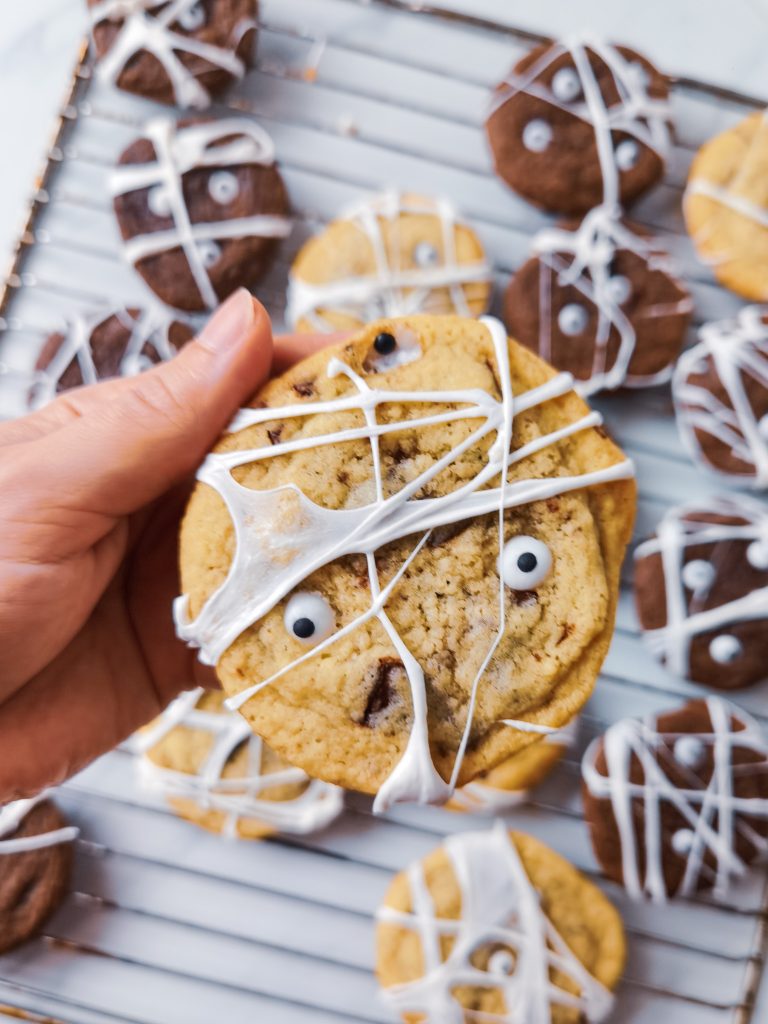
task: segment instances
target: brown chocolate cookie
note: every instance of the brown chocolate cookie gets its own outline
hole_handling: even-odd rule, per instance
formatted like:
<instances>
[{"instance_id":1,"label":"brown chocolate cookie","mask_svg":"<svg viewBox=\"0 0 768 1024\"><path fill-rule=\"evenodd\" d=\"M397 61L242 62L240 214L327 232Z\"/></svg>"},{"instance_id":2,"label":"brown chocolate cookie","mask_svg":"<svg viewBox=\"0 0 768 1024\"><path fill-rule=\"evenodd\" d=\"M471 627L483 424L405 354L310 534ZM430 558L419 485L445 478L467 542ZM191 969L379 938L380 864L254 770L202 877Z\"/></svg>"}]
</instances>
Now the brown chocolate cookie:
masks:
<instances>
[{"instance_id":1,"label":"brown chocolate cookie","mask_svg":"<svg viewBox=\"0 0 768 1024\"><path fill-rule=\"evenodd\" d=\"M26 847L17 852L7 852L11 846L27 846L20 841L65 829L66 823L61 813L51 801L45 800L32 806L13 830L6 833L0 832L0 953L7 951L32 936L61 901L68 886L72 859L71 834L61 841L35 849ZM17 805L10 804L1 810L6 814Z\"/></svg>"},{"instance_id":2,"label":"brown chocolate cookie","mask_svg":"<svg viewBox=\"0 0 768 1024\"><path fill-rule=\"evenodd\" d=\"M524 198L547 210L579 215L603 202L628 204L661 180L671 140L668 86L665 77L645 58L632 50L585 37L568 41L542 44L526 55L496 89L486 127L498 175Z\"/></svg>"},{"instance_id":3,"label":"brown chocolate cookie","mask_svg":"<svg viewBox=\"0 0 768 1024\"><path fill-rule=\"evenodd\" d=\"M670 509L659 523L655 536L635 550L635 596L639 618L650 648L674 673L720 689L733 689L755 683L768 677L768 510L761 503L744 499L713 498L706 502Z\"/></svg>"},{"instance_id":4,"label":"brown chocolate cookie","mask_svg":"<svg viewBox=\"0 0 768 1024\"><path fill-rule=\"evenodd\" d=\"M267 270L279 239L290 233L287 193L275 163L273 143L267 133L252 121L238 117L177 123L164 117L147 123L144 136L134 141L122 154L111 181L115 212L125 245L125 255L153 291L168 305L193 312L214 308L238 287L253 285Z\"/></svg>"},{"instance_id":5,"label":"brown chocolate cookie","mask_svg":"<svg viewBox=\"0 0 768 1024\"><path fill-rule=\"evenodd\" d=\"M171 4L152 0L133 0L129 5L122 0L88 0L94 46L99 60L97 74L104 81L130 92L167 103L198 109L208 107L213 95L220 93L233 81L243 76L255 49L257 0L175 0Z\"/></svg>"},{"instance_id":6,"label":"brown chocolate cookie","mask_svg":"<svg viewBox=\"0 0 768 1024\"><path fill-rule=\"evenodd\" d=\"M682 439L694 459L719 474L729 483L760 489L768 489L768 312L760 307L746 307L733 319L704 325L699 332L700 341L680 359L673 378L673 395L678 426Z\"/></svg>"},{"instance_id":7,"label":"brown chocolate cookie","mask_svg":"<svg viewBox=\"0 0 768 1024\"><path fill-rule=\"evenodd\" d=\"M580 224L544 230L533 239L535 254L520 268L508 286L505 299L505 320L512 336L559 369L573 373L582 395L623 386L638 388L655 385L668 380L681 349L692 306L690 295L673 274L666 254L656 241L636 226L620 220L605 206L591 211Z\"/></svg>"},{"instance_id":8,"label":"brown chocolate cookie","mask_svg":"<svg viewBox=\"0 0 768 1024\"><path fill-rule=\"evenodd\" d=\"M720 697L696 700L644 721L628 719L617 722L587 748L582 764L584 805L595 854L607 876L624 885L633 898L649 897L660 902L668 896L689 896L699 890L713 888L717 897L724 897L733 878L742 875L748 865L768 850L768 746L759 726L751 717Z\"/></svg>"},{"instance_id":9,"label":"brown chocolate cookie","mask_svg":"<svg viewBox=\"0 0 768 1024\"><path fill-rule=\"evenodd\" d=\"M154 312L133 308L112 312L102 312L72 317L65 332L58 332L49 336L36 362L36 378L30 391L29 402L31 408L38 408L60 393L79 386L118 376L132 376L158 363L172 358L181 347L194 336L189 325Z\"/></svg>"}]
</instances>

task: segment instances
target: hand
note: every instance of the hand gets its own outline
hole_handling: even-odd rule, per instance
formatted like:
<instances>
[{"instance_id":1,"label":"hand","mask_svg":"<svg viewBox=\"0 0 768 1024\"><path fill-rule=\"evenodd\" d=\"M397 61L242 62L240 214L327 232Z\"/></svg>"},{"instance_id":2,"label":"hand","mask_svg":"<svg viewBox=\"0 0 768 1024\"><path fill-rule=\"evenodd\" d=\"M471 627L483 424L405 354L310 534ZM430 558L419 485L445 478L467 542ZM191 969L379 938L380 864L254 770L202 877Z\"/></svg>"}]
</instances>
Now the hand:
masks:
<instances>
[{"instance_id":1,"label":"hand","mask_svg":"<svg viewBox=\"0 0 768 1024\"><path fill-rule=\"evenodd\" d=\"M0 805L65 779L156 715L180 690L206 682L194 655L174 635L170 604L178 592L177 531L193 472L239 406L265 382L274 363L279 371L329 340L310 336L273 341L268 315L243 289L227 299L195 341L187 345L174 360L134 378L111 381L69 392L34 414L0 425Z\"/></svg>"}]
</instances>

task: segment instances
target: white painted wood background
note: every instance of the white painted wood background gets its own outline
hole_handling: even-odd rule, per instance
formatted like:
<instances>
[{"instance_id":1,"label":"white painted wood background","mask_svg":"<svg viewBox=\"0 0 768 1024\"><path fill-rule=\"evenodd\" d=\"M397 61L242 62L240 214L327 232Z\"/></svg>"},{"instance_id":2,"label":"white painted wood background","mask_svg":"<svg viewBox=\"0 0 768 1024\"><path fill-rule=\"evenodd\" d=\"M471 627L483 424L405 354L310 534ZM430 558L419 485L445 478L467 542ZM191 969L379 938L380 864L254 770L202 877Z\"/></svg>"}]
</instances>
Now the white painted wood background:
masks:
<instances>
[{"instance_id":1,"label":"white painted wood background","mask_svg":"<svg viewBox=\"0 0 768 1024\"><path fill-rule=\"evenodd\" d=\"M381 820L372 818L369 799L351 795L344 819L323 834L296 842L228 843L177 819L136 787L129 753L116 750L66 785L59 799L83 833L77 845L74 891L38 940L0 959L0 1002L32 1009L75 1024L111 1021L155 1024L384 1022L391 1019L378 1000L373 976L372 916L393 872L432 848L447 831L477 827L477 820L433 808L400 807ZM534 5L494 0L434 0L444 7L498 23L482 26L395 8L379 0L263 0L258 66L228 98L229 105L253 113L273 135L297 215L296 228L260 292L280 327L285 273L300 242L350 200L387 184L450 195L474 223L493 258L500 286L525 256L529 237L545 220L493 177L481 127L489 88L528 45L503 26L552 33L586 26L640 46L670 74L700 78L768 100L768 61L763 57L768 15L760 0L734 0L728 15L709 22L708 47L696 45L691 19L723 15L719 0L675 4L647 3L630 17L625 5L599 0L542 0ZM768 991L750 1016L750 995L757 987L764 942L766 878L760 871L735 890L727 908L701 898L661 908L630 904L616 887L600 881L580 814L577 755L590 738L618 717L652 711L701 690L672 677L651 660L639 637L629 589L624 586L614 644L579 734L578 748L509 821L541 837L598 880L623 911L631 953L613 1019L616 1024L766 1024ZM30 366L44 337L69 311L105 299L141 303L145 286L122 261L104 181L110 166L157 106L83 82L60 150L53 153L56 171L26 246L0 340L0 360L19 371ZM720 288L695 258L680 215L681 190L693 151L709 136L744 116L750 107L680 84L673 89L679 141L665 183L635 207L632 215L661 234L678 259L696 297L695 323L738 310L741 301ZM666 389L600 400L611 430L637 462L641 495L637 535L647 534L670 503L713 492L712 482L688 462L677 441ZM768 725L768 686L745 691L736 698ZM315 83L302 77L325 39ZM6 414L15 409L7 386L0 396Z\"/></svg>"}]
</instances>

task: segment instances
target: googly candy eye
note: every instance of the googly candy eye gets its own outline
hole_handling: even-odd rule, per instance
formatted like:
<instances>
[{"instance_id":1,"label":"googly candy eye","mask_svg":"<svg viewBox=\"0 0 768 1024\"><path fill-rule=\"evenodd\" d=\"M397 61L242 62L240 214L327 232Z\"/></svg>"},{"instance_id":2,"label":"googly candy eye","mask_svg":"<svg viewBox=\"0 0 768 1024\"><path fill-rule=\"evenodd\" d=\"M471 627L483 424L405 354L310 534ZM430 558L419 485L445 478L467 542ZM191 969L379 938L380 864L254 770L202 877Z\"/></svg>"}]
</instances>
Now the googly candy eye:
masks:
<instances>
[{"instance_id":1,"label":"googly candy eye","mask_svg":"<svg viewBox=\"0 0 768 1024\"><path fill-rule=\"evenodd\" d=\"M204 267L208 269L216 265L221 256L222 251L220 246L214 240L207 240L196 243L196 248L200 256L201 261Z\"/></svg>"},{"instance_id":2,"label":"googly candy eye","mask_svg":"<svg viewBox=\"0 0 768 1024\"><path fill-rule=\"evenodd\" d=\"M147 195L147 204L150 212L159 217L168 217L171 213L171 203L170 196L167 190L160 185L156 185L150 189Z\"/></svg>"},{"instance_id":3,"label":"googly candy eye","mask_svg":"<svg viewBox=\"0 0 768 1024\"><path fill-rule=\"evenodd\" d=\"M203 27L206 23L207 18L205 9L203 4L198 2L180 13L177 20L180 27L186 31L195 31Z\"/></svg>"},{"instance_id":4,"label":"googly candy eye","mask_svg":"<svg viewBox=\"0 0 768 1024\"><path fill-rule=\"evenodd\" d=\"M431 267L437 265L440 257L437 248L429 242L423 241L417 244L413 250L413 259L415 264L420 267Z\"/></svg>"},{"instance_id":5,"label":"googly candy eye","mask_svg":"<svg viewBox=\"0 0 768 1024\"><path fill-rule=\"evenodd\" d=\"M237 176L232 171L220 170L211 174L208 183L208 192L211 198L217 203L221 205L227 205L237 198L240 190Z\"/></svg>"},{"instance_id":6,"label":"googly candy eye","mask_svg":"<svg viewBox=\"0 0 768 1024\"><path fill-rule=\"evenodd\" d=\"M516 960L514 955L510 950L504 949L497 949L490 957L488 963L488 973L500 976L511 976L514 972Z\"/></svg>"},{"instance_id":7,"label":"googly candy eye","mask_svg":"<svg viewBox=\"0 0 768 1024\"><path fill-rule=\"evenodd\" d=\"M695 559L685 564L682 570L681 575L682 581L686 588L695 591L702 589L711 585L714 579L716 572L712 564L702 559Z\"/></svg>"},{"instance_id":8,"label":"googly candy eye","mask_svg":"<svg viewBox=\"0 0 768 1024\"><path fill-rule=\"evenodd\" d=\"M673 851L682 857L690 853L694 844L694 832L690 829L680 829L673 834L671 840L671 844Z\"/></svg>"},{"instance_id":9,"label":"googly candy eye","mask_svg":"<svg viewBox=\"0 0 768 1024\"><path fill-rule=\"evenodd\" d=\"M419 340L415 333L409 329L399 328L397 332L383 331L376 335L365 363L365 369L371 372L383 372L414 361L421 356L422 350Z\"/></svg>"},{"instance_id":10,"label":"googly candy eye","mask_svg":"<svg viewBox=\"0 0 768 1024\"><path fill-rule=\"evenodd\" d=\"M564 67L557 71L553 77L551 85L552 92L555 98L563 102L571 102L581 95L582 91L581 81L577 71L573 68L569 67Z\"/></svg>"},{"instance_id":11,"label":"googly candy eye","mask_svg":"<svg viewBox=\"0 0 768 1024\"><path fill-rule=\"evenodd\" d=\"M676 761L680 764L691 769L699 767L704 761L706 756L706 748L704 742L699 738L693 735L685 735L677 738L674 743L673 748L673 754Z\"/></svg>"},{"instance_id":12,"label":"googly candy eye","mask_svg":"<svg viewBox=\"0 0 768 1024\"><path fill-rule=\"evenodd\" d=\"M505 544L499 560L499 570L504 583L513 590L531 590L541 583L549 574L552 564L552 557L548 546L538 539L523 534L513 538Z\"/></svg>"},{"instance_id":13,"label":"googly candy eye","mask_svg":"<svg viewBox=\"0 0 768 1024\"><path fill-rule=\"evenodd\" d=\"M589 315L587 309L582 305L578 303L568 303L559 311L557 320L560 331L567 336L575 336L583 333L587 326L589 321Z\"/></svg>"},{"instance_id":14,"label":"googly candy eye","mask_svg":"<svg viewBox=\"0 0 768 1024\"><path fill-rule=\"evenodd\" d=\"M526 124L523 130L522 137L523 145L530 151L539 153L545 151L548 147L552 139L553 135L552 129L548 122L542 119L534 119Z\"/></svg>"},{"instance_id":15,"label":"googly candy eye","mask_svg":"<svg viewBox=\"0 0 768 1024\"><path fill-rule=\"evenodd\" d=\"M605 291L608 299L616 306L621 306L630 298L632 290L630 281L625 275L614 275L607 280L605 287Z\"/></svg>"},{"instance_id":16,"label":"googly candy eye","mask_svg":"<svg viewBox=\"0 0 768 1024\"><path fill-rule=\"evenodd\" d=\"M768 571L768 539L764 540L756 540L751 543L747 549L746 555L749 565L753 568L759 571Z\"/></svg>"},{"instance_id":17,"label":"googly candy eye","mask_svg":"<svg viewBox=\"0 0 768 1024\"><path fill-rule=\"evenodd\" d=\"M740 640L735 636L731 634L722 634L717 636L710 642L709 649L710 658L720 664L730 664L736 661L743 653L743 646Z\"/></svg>"},{"instance_id":18,"label":"googly candy eye","mask_svg":"<svg viewBox=\"0 0 768 1024\"><path fill-rule=\"evenodd\" d=\"M285 609L284 618L285 627L289 634L308 646L314 645L331 635L336 620L332 608L325 598L315 592L298 592L290 598Z\"/></svg>"},{"instance_id":19,"label":"googly candy eye","mask_svg":"<svg viewBox=\"0 0 768 1024\"><path fill-rule=\"evenodd\" d=\"M638 143L631 139L625 139L618 144L615 150L615 159L618 169L624 171L628 171L635 167L639 159L640 151Z\"/></svg>"}]
</instances>

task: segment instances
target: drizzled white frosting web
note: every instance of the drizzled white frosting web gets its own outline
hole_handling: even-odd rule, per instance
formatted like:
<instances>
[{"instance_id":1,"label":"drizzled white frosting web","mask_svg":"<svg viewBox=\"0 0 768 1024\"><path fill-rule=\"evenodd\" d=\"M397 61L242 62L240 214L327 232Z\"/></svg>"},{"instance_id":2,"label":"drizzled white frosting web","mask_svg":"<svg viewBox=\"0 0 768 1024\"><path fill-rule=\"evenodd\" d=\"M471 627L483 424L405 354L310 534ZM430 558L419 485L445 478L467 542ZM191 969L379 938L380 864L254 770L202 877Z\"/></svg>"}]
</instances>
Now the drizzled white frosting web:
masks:
<instances>
[{"instance_id":1,"label":"drizzled white frosting web","mask_svg":"<svg viewBox=\"0 0 768 1024\"><path fill-rule=\"evenodd\" d=\"M288 217L272 214L257 214L241 217L224 216L221 220L193 222L184 195L183 176L192 170L208 168L212 169L253 165L272 166L275 161L274 145L269 135L253 121L238 117L229 117L180 127L170 118L157 118L145 124L143 136L153 144L156 159L148 163L119 165L108 179L112 197L148 189L162 201L173 221L172 227L134 236L123 243L126 259L135 265L145 258L180 248L184 253L201 298L208 308L213 309L220 303L210 277L217 261L206 261L207 247L221 241L251 237L284 238L291 232L291 222Z\"/></svg>"},{"instance_id":2,"label":"drizzled white frosting web","mask_svg":"<svg viewBox=\"0 0 768 1024\"><path fill-rule=\"evenodd\" d=\"M617 48L585 32L554 43L523 73L509 76L493 98L491 114L515 95L523 92L569 113L593 127L603 182L603 202L613 208L620 203L620 174L611 132L623 132L655 152L665 163L671 148L670 104L649 94L643 68L622 56ZM565 53L570 53L580 84L580 97L574 100L562 100L538 78L552 63ZM620 100L606 107L597 77L589 62L589 51L595 54L610 69Z\"/></svg>"},{"instance_id":3,"label":"drizzled white frosting web","mask_svg":"<svg viewBox=\"0 0 768 1024\"><path fill-rule=\"evenodd\" d=\"M143 783L168 799L178 798L192 800L202 809L220 811L225 817L222 833L230 837L237 837L239 822L249 820L265 824L285 833L305 834L327 827L343 810L343 791L337 787L308 777L302 770L288 765L274 772L263 773L264 744L243 718L227 710L213 711L198 707L203 688L183 693L168 706L154 723L136 737L136 748L140 752L139 771ZM212 738L211 748L196 774L158 765L149 755L161 740L177 728L207 732ZM248 771L244 777L224 777L224 769L234 753L243 743L247 743ZM269 799L264 793L283 785L304 785L303 791L293 798L281 800Z\"/></svg>"},{"instance_id":4,"label":"drizzled white frosting web","mask_svg":"<svg viewBox=\"0 0 768 1024\"><path fill-rule=\"evenodd\" d=\"M742 309L735 319L705 324L699 332L699 342L680 357L673 378L673 394L678 427L683 441L692 455L729 482L760 489L768 488L768 412L758 420L745 387L747 380L755 381L768 397L768 325L762 321L768 313L768 308L749 306ZM730 448L738 459L751 469L751 473L738 474L725 472L712 465L696 435L696 431L709 435ZM706 372L712 366L727 393L728 401L724 402L706 387L692 383L691 377Z\"/></svg>"},{"instance_id":5,"label":"drizzled white frosting web","mask_svg":"<svg viewBox=\"0 0 768 1024\"><path fill-rule=\"evenodd\" d=\"M624 886L634 899L648 897L659 903L667 899L663 862L670 849L686 858L684 877L675 896L692 896L702 879L712 883L715 896L723 900L733 879L746 873L746 866L734 849L734 839L740 835L762 854L768 853L768 842L751 826L748 819L762 821L768 819L768 799L735 796L734 779L768 771L768 748L759 724L739 708L721 698L710 697L705 700L713 731L702 733L661 734L657 730L655 717L642 720L625 719L612 725L601 739L594 740L585 752L582 766L584 782L593 797L609 799L620 836ZM678 739L689 745L692 736L714 757L714 769L707 785L691 763L691 748L676 748ZM675 807L688 825L670 837L664 836L661 815L665 806ZM664 761L689 774L689 785L684 789L673 785L664 769ZM762 755L763 761L741 765L733 764L733 750L740 747ZM640 813L643 821L645 877L640 877L639 850L635 824ZM640 785L629 781L633 757L642 764L643 781ZM601 775L595 765L601 742L604 746L608 775ZM710 854L717 864L714 870L703 861ZM744 728L733 728L732 719Z\"/></svg>"},{"instance_id":6,"label":"drizzled white frosting web","mask_svg":"<svg viewBox=\"0 0 768 1024\"><path fill-rule=\"evenodd\" d=\"M483 259L473 262L458 262L456 250L456 230L462 223L453 205L443 197L435 199L388 190L356 204L341 213L341 219L348 220L359 230L372 252L375 266L371 274L311 284L293 270L289 278L287 319L294 327L303 319L308 319L316 331L324 332L334 331L334 325L324 318L323 311L342 313L365 323L381 317L404 316L417 313L472 315L467 302L465 287L474 283L490 283L492 274L489 264ZM426 254L432 257L419 265L417 245L412 256L416 265L401 265L396 230L401 218L410 215L425 215L439 219L441 249ZM382 230L382 222L389 222L395 239L388 244Z\"/></svg>"},{"instance_id":7,"label":"drizzled white frosting web","mask_svg":"<svg viewBox=\"0 0 768 1024\"><path fill-rule=\"evenodd\" d=\"M208 107L212 97L196 75L185 66L181 55L193 56L198 67L202 61L227 72L234 78L243 78L246 66L236 53L246 34L256 28L256 22L250 18L241 19L234 28L227 47L216 46L185 33L182 22L197 9L204 9L198 0L102 0L89 9L92 29L107 21L122 21L118 34L98 63L96 73L101 80L111 85L116 85L123 71L130 61L142 51L148 53L161 64L172 86L175 103L179 106L200 109Z\"/></svg>"},{"instance_id":8,"label":"drizzled white frosting web","mask_svg":"<svg viewBox=\"0 0 768 1024\"><path fill-rule=\"evenodd\" d=\"M439 776L430 755L425 674L386 613L386 603L435 527L494 512L498 515L499 551L504 547L504 510L590 486L630 478L634 469L628 460L578 475L508 481L508 469L531 454L600 423L600 415L592 412L552 433L538 438L512 452L513 415L567 393L573 387L571 375L561 374L527 392L513 396L507 336L502 324L491 318L482 319L493 343L502 395L500 401L481 389L418 391L377 389L375 375L365 380L337 357L329 360L327 375L347 377L351 386L340 398L279 408L241 410L229 428L234 433L256 424L346 410L360 410L366 425L262 447L209 454L198 472L198 480L215 489L226 506L234 526L235 553L226 579L209 597L194 619L190 619L188 596L178 597L173 608L178 636L201 649L201 661L214 665L243 631L259 620L314 571L348 554L365 555L372 599L369 609L266 679L248 687L227 703L234 709L296 667L313 658L361 624L376 618L388 635L408 677L412 703L412 727L404 754L377 794L375 809L383 810L396 801L442 802L450 795L458 777L472 724L477 691L505 630L505 587L499 577L499 628L476 674L469 696L465 728L449 784ZM297 450L318 449L361 437L371 444L375 500L361 507L332 510L313 503L293 483L262 491L244 488L232 475L235 468ZM478 424L469 435L397 492L385 498L379 454L379 438L387 433L462 420ZM495 435L485 464L474 477L449 494L434 498L414 497L445 468L483 438ZM389 542L413 536L413 549L393 578L382 589L375 558L376 550ZM437 405L440 411L409 420L378 423L377 407L386 403ZM549 727L505 719L513 728L547 733ZM487 486L500 476L499 486Z\"/></svg>"},{"instance_id":9,"label":"drizzled white frosting web","mask_svg":"<svg viewBox=\"0 0 768 1024\"><path fill-rule=\"evenodd\" d=\"M605 1021L613 1005L613 996L589 972L569 948L542 909L540 899L527 874L511 838L501 822L489 831L450 836L443 845L461 892L461 913L458 919L438 916L420 861L411 866L407 873L413 910L407 913L384 904L376 915L380 922L418 932L424 960L423 977L383 989L384 999L400 1014L415 1014L427 1024L464 1024L468 1020L493 1024L551 1024L553 1008L560 1006L579 1010L587 1022ZM502 992L506 1011L502 1014L464 1009L454 996L454 990L465 985ZM515 959L510 973L492 971L492 957L487 971L474 966L470 958L479 948L489 945L505 947ZM559 987L549 975L555 969L577 984L578 995ZM443 936L453 940L450 952L444 956L441 944Z\"/></svg>"},{"instance_id":10,"label":"drizzled white frosting web","mask_svg":"<svg viewBox=\"0 0 768 1024\"><path fill-rule=\"evenodd\" d=\"M53 831L34 835L10 838L21 826L29 813L35 806L51 796L51 790L46 789L34 797L17 800L0 807L0 856L28 852L72 841L79 835L79 829L72 826L66 826Z\"/></svg>"},{"instance_id":11,"label":"drizzled white frosting web","mask_svg":"<svg viewBox=\"0 0 768 1024\"><path fill-rule=\"evenodd\" d=\"M586 301L597 308L598 320L594 339L594 360L589 379L576 382L575 390L584 395L622 386L643 387L664 383L672 374L672 362L653 375L630 374L629 367L637 342L635 326L622 309L612 288L612 262L618 250L627 250L645 261L651 271L659 271L674 279L674 272L668 256L660 249L656 240L638 235L621 222L621 210L604 205L589 211L575 231L553 226L534 235L532 247L540 262L539 291L539 328L538 353L547 361L552 361L552 334L555 312L552 301L552 279L561 287L571 285L583 294ZM690 313L693 301L687 296L676 302L655 304L634 315L645 319L654 319ZM612 366L608 367L608 348L613 328L619 334L619 348Z\"/></svg>"},{"instance_id":12,"label":"drizzled white frosting web","mask_svg":"<svg viewBox=\"0 0 768 1024\"><path fill-rule=\"evenodd\" d=\"M125 377L133 376L151 367L154 362L144 351L147 346L152 346L160 360L169 360L177 353L169 338L172 321L165 312L154 309L141 311L135 316L126 309L76 314L70 318L62 341L53 358L46 368L34 372L31 381L31 408L38 408L55 398L59 381L74 359L77 363L84 385L94 384L101 379L95 364L91 343L94 330L114 315L129 333L119 365L119 375Z\"/></svg>"},{"instance_id":13,"label":"drizzled white frosting web","mask_svg":"<svg viewBox=\"0 0 768 1024\"><path fill-rule=\"evenodd\" d=\"M722 631L735 624L757 620L768 620L768 586L756 588L741 598L702 611L714 578L704 578L693 588L685 586L683 576L688 547L742 541L750 545L753 553L762 552L768 567L768 509L756 500L716 497L696 504L679 506L668 511L659 522L655 536L639 545L634 556L636 562L656 554L660 556L664 582L666 613L666 626L644 631L644 638L656 656L662 659L673 673L685 677L690 674L690 650L692 641L698 634ZM739 520L737 522L701 522L702 514Z\"/></svg>"}]
</instances>

